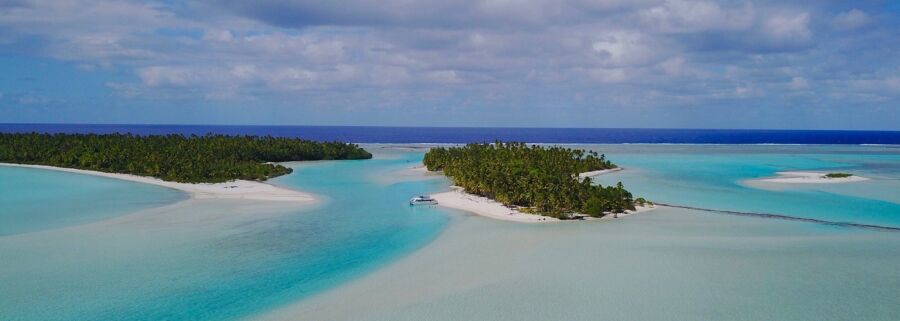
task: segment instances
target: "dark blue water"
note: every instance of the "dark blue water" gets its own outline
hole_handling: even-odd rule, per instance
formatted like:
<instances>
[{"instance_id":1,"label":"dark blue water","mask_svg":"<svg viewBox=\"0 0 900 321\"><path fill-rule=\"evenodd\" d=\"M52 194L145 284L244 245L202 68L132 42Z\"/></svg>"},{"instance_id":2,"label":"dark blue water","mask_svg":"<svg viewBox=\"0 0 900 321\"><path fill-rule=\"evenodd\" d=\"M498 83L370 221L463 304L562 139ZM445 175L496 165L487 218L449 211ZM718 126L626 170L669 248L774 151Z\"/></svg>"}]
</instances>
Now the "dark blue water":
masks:
<instances>
[{"instance_id":1,"label":"dark blue water","mask_svg":"<svg viewBox=\"0 0 900 321\"><path fill-rule=\"evenodd\" d=\"M96 133L129 133L145 135L156 134L195 134L200 135L210 133L236 135L268 135L286 137L296 137L321 141L345 141L359 143L460 143L501 141L519 141L537 143L609 144L632 143L715 144L900 144L900 131L791 130L672 129L592 128L479 128L457 127L378 127L356 126L232 126L210 125L139 125L77 124L0 124L0 132Z\"/></svg>"}]
</instances>

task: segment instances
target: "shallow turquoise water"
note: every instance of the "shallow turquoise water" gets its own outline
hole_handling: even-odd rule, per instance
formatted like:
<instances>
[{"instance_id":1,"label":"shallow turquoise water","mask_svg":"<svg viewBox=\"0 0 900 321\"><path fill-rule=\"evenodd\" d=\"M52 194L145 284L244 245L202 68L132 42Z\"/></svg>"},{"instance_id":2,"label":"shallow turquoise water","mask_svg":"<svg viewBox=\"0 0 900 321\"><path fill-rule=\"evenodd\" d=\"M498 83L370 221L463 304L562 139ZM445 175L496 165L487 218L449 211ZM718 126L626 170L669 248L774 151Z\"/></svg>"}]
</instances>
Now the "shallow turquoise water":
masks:
<instances>
[{"instance_id":1,"label":"shallow turquoise water","mask_svg":"<svg viewBox=\"0 0 900 321\"><path fill-rule=\"evenodd\" d=\"M440 238L424 250L346 286L263 316L263 320L372 321L433 321L474 320L518 321L563 320L620 320L643 321L686 320L730 321L787 320L796 321L897 321L897 299L900 295L900 277L895 268L900 265L900 233L874 231L742 216L723 215L667 207L622 219L542 225L514 224L467 216L452 224Z\"/></svg>"},{"instance_id":2,"label":"shallow turquoise water","mask_svg":"<svg viewBox=\"0 0 900 321\"><path fill-rule=\"evenodd\" d=\"M0 316L5 320L215 320L244 318L317 294L377 270L433 241L458 214L431 208L411 208L405 203L410 196L444 189L448 181L438 177L424 178L405 170L419 163L423 153L373 148L377 155L374 160L297 163L294 174L274 179L273 183L314 193L324 201L313 206L289 206L237 201L188 201L131 215L101 214L111 205L85 201L81 211L92 225L73 222L46 224L38 219L34 229L0 237ZM834 303L835 297L801 288L815 284L790 283L766 269L747 270L758 274L749 282L725 282L731 277L741 278L740 266L777 266L789 269L815 262L823 271L806 268L785 275L798 278L809 272L838 278L854 264L850 254L862 250L868 259L897 254L884 246L897 240L879 237L876 243L869 242L868 233L883 233L802 223L743 224L761 220L692 212L690 220L681 220L682 216L638 216L631 221L649 220L648 225L624 226L622 231L636 230L629 250L594 251L585 248L601 242L626 242L629 238L615 239L588 236L617 227L609 224L599 230L588 224L536 226L502 222L478 223L471 227L485 234L502 231L554 241L545 245L535 240L509 242L500 250L513 252L521 246L549 249L538 253L523 253L518 262L541 259L533 265L535 275L553 273L553 262L575 261L555 283L526 273L503 280L502 288L456 299L479 308L472 310L490 314L490 297L508 294L540 302L541 289L550 289L563 304L568 285L580 285L577 270L603 269L605 260L642 264L640 272L621 279L636 283L668 260L687 268L669 267L667 277L654 278L650 288L678 288L692 283L691 278L715 277L718 283L704 281L700 290L720 290L714 284L727 284L729 296L749 295L755 298L774 288L781 296L798 291ZM600 177L604 183L622 180L631 191L656 201L709 208L784 214L866 223L897 224L900 157L895 149L862 147L746 146L665 146L615 145L593 146L630 171ZM861 183L767 189L744 184L745 179L764 177L781 170L809 170L826 168L852 172L875 179ZM885 271L874 258L855 271L872 271L873 279L866 279L866 273L852 273L852 291L893 294L876 286ZM47 222L54 222L68 207L84 200L61 192L57 207L48 207ZM703 252L702 259L734 270L700 269L679 259ZM22 184L0 184L0 194L27 205L27 196L11 196ZM502 259L504 254L485 246L473 260ZM26 173L25 184L41 182L30 175L56 177L66 173L38 171ZM586 282L576 291L587 297L604 282ZM673 236L659 242L640 243L637 239L665 232ZM789 246L798 241L804 244L801 250L771 253L772 246ZM106 192L131 193L142 188L130 182ZM837 249L844 234L853 236L852 247ZM91 178L78 175L69 183L79 187ZM585 309L573 316L598 316L597 311ZM459 304L450 304L434 310L449 313ZM572 244L581 244L577 253L564 252ZM474 261L459 266L485 268ZM614 264L623 273L633 266ZM793 239L795 231L803 232L803 240ZM808 251L804 261L790 261ZM823 244L832 250L814 251ZM495 270L501 276L510 270Z\"/></svg>"},{"instance_id":3,"label":"shallow turquoise water","mask_svg":"<svg viewBox=\"0 0 900 321\"><path fill-rule=\"evenodd\" d=\"M269 205L239 201L190 201L93 224L0 237L0 313L3 320L215 320L238 318L307 296L360 275L422 246L438 235L449 218L433 208L410 208L406 203L410 196L439 189L446 183L441 178L386 180L376 179L378 173L403 171L421 158L421 153L387 153L374 160L304 163L291 175L275 179L274 184L300 187L321 197L324 201L314 206Z\"/></svg>"},{"instance_id":4,"label":"shallow turquoise water","mask_svg":"<svg viewBox=\"0 0 900 321\"><path fill-rule=\"evenodd\" d=\"M170 189L149 185L95 176L28 168L0 166L0 236L76 225L99 221L139 210L163 205L186 199L186 194Z\"/></svg>"},{"instance_id":5,"label":"shallow turquoise water","mask_svg":"<svg viewBox=\"0 0 900 321\"><path fill-rule=\"evenodd\" d=\"M425 249L360 280L262 316L262 320L516 320L830 320L897 320L900 291L900 233L671 208L662 208L621 219L553 224L516 224L459 214L443 235ZM594 146L630 171L600 177L609 183L622 179L628 188L650 198L680 204L743 211L763 211L832 219L895 222L896 177L900 176L900 163L893 149L853 147L751 146ZM743 184L746 179L768 176L778 170L809 170L826 168L845 170L875 179L861 184L810 185L770 189ZM874 213L853 210L858 206Z\"/></svg>"},{"instance_id":6,"label":"shallow turquoise water","mask_svg":"<svg viewBox=\"0 0 900 321\"><path fill-rule=\"evenodd\" d=\"M602 152L628 170L598 177L600 184L612 184L621 180L635 194L660 203L733 211L778 214L838 222L848 222L900 227L900 148L853 146L739 146L717 145L603 145L589 147ZM775 176L776 172L792 170L839 171L852 173L873 179L868 181L837 184L755 184L747 180Z\"/></svg>"}]
</instances>

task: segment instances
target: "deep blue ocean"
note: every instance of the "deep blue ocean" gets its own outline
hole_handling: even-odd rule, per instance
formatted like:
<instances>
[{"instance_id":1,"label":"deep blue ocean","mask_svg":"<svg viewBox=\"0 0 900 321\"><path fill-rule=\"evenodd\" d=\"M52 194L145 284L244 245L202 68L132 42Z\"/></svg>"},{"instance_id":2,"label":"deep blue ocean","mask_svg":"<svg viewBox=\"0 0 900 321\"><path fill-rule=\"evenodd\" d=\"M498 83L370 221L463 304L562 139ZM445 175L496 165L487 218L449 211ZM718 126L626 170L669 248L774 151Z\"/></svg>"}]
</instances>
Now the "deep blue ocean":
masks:
<instances>
[{"instance_id":1,"label":"deep blue ocean","mask_svg":"<svg viewBox=\"0 0 900 321\"><path fill-rule=\"evenodd\" d=\"M320 141L345 141L359 143L460 143L502 141L519 141L536 143L598 144L647 143L703 144L900 144L900 131L793 130L682 129L595 128L505 128L443 127L380 127L358 126L233 126L211 125L123 125L101 124L0 124L0 132L96 133L130 133L143 135L158 134L192 134L201 135L210 133L234 135L268 135L286 137L296 137Z\"/></svg>"}]
</instances>

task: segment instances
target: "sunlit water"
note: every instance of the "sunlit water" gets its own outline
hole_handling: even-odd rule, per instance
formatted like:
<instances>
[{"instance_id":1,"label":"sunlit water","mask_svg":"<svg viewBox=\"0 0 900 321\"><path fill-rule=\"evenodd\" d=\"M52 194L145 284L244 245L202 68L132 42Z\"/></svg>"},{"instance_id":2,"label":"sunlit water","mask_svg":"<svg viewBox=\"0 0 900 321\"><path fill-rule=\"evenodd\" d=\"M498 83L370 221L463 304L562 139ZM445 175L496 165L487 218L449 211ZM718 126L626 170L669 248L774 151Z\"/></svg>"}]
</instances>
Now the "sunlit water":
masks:
<instances>
[{"instance_id":1,"label":"sunlit water","mask_svg":"<svg viewBox=\"0 0 900 321\"><path fill-rule=\"evenodd\" d=\"M614 220L538 225L501 222L459 213L451 226L435 243L387 268L332 291L279 309L260 317L267 320L434 320L810 320L898 320L900 289L900 233L662 207L646 213ZM602 151L629 170L599 179L609 184L620 180L639 194L655 200L691 206L825 218L840 221L860 220L890 224L896 223L898 160L896 149L852 147L745 146L589 146ZM749 186L745 180L769 176L780 170L821 170L848 171L874 179L863 183L791 186Z\"/></svg>"},{"instance_id":2,"label":"sunlit water","mask_svg":"<svg viewBox=\"0 0 900 321\"><path fill-rule=\"evenodd\" d=\"M588 147L602 152L627 170L596 178L603 185L623 181L628 189L636 194L661 203L733 211L777 214L833 221L900 227L900 148L867 146L806 146L784 145L769 146L699 145L596 145ZM759 183L752 180L776 175L777 171L798 171L847 172L870 178L868 181L832 184L801 184Z\"/></svg>"},{"instance_id":3,"label":"sunlit water","mask_svg":"<svg viewBox=\"0 0 900 321\"><path fill-rule=\"evenodd\" d=\"M403 319L416 320L493 319L524 320L613 318L627 320L706 319L891 320L890 300L899 296L900 282L894 270L900 256L896 233L680 210L661 210L617 221L534 225L499 222L442 209L409 207L405 202L413 195L446 189L447 180L413 173L406 169L419 163L423 152L392 150L369 146L377 154L374 160L296 163L294 174L275 179L272 183L314 193L323 201L310 207L234 201L187 201L126 215L109 211L101 196L90 201L45 195L59 204L39 210L52 224L36 220L33 228L0 237L0 316L5 320L218 320L256 316L298 302L309 305L289 319ZM897 225L899 161L897 150L886 147L722 146L592 146L629 170L598 178L603 183L622 181L635 193L660 202L701 207ZM806 186L755 186L746 180L773 175L777 170L844 170L874 179L863 183ZM66 202L86 202L77 221L67 221ZM166 198L148 197L123 202L138 209ZM144 187L123 181L115 190L124 194ZM19 185L0 184L0 195L11 195ZM64 173L35 171L31 174L56 177ZM95 178L75 175L76 185Z\"/></svg>"},{"instance_id":4,"label":"sunlit water","mask_svg":"<svg viewBox=\"0 0 900 321\"><path fill-rule=\"evenodd\" d=\"M185 194L171 189L108 178L37 169L6 166L0 166L0 236L62 227L98 221L144 209L160 206L187 198Z\"/></svg>"},{"instance_id":5,"label":"sunlit water","mask_svg":"<svg viewBox=\"0 0 900 321\"><path fill-rule=\"evenodd\" d=\"M679 209L661 209L617 220L539 225L515 224L462 215L441 237L427 248L361 280L262 316L265 320L445 321L460 320L534 321L543 320L744 320L841 321L846 320L897 321L897 299L900 295L900 276L895 269L900 263L900 234L750 217L723 215Z\"/></svg>"},{"instance_id":6,"label":"sunlit water","mask_svg":"<svg viewBox=\"0 0 900 321\"><path fill-rule=\"evenodd\" d=\"M403 172L421 159L421 154L389 153L372 160L304 163L292 175L275 179L274 184L299 187L320 197L323 201L312 206L269 205L237 201L187 201L95 223L0 237L0 320L217 320L241 317L310 295L373 269L422 246L438 235L447 221L447 216L432 208L410 208L406 202L411 196L443 188L444 181L438 178L389 180L379 179L380 174ZM129 183L120 189L142 188ZM94 177L75 177L88 182ZM57 172L45 172L49 175L63 175Z\"/></svg>"}]
</instances>

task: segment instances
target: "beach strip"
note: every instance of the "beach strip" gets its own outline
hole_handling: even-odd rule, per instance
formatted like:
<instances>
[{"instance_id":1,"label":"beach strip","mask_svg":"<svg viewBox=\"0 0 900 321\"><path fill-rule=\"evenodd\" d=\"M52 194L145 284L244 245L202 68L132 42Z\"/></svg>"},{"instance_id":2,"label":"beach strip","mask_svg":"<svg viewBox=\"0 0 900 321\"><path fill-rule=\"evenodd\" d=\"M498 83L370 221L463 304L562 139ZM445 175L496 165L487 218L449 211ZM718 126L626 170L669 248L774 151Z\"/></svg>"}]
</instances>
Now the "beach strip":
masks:
<instances>
[{"instance_id":1,"label":"beach strip","mask_svg":"<svg viewBox=\"0 0 900 321\"><path fill-rule=\"evenodd\" d=\"M578 177L579 181L584 179L585 178L590 178L601 175L615 172L623 170L623 168L619 167L616 168L608 169L592 171L580 173L579 172Z\"/></svg>"},{"instance_id":2,"label":"beach strip","mask_svg":"<svg viewBox=\"0 0 900 321\"><path fill-rule=\"evenodd\" d=\"M501 203L491 199L465 192L462 188L454 186L452 191L434 194L430 196L436 200L439 206L465 211L494 219L527 223L549 222L558 221L560 219L538 215L526 213L507 207Z\"/></svg>"},{"instance_id":3,"label":"beach strip","mask_svg":"<svg viewBox=\"0 0 900 321\"><path fill-rule=\"evenodd\" d=\"M811 184L828 184L839 183L856 182L869 180L869 178L854 175L847 177L840 177L830 178L825 175L828 173L816 172L794 171L785 171L783 172L776 172L777 176L767 178L757 179L757 181L773 183Z\"/></svg>"},{"instance_id":4,"label":"beach strip","mask_svg":"<svg viewBox=\"0 0 900 321\"><path fill-rule=\"evenodd\" d=\"M174 189L188 193L192 199L235 199L265 201L277 201L307 203L314 202L317 200L313 195L256 181L238 180L221 183L182 183L166 181L156 178L129 174L113 173L40 165L0 163L0 166L7 166L50 170L97 176L148 184Z\"/></svg>"},{"instance_id":5,"label":"beach strip","mask_svg":"<svg viewBox=\"0 0 900 321\"><path fill-rule=\"evenodd\" d=\"M456 209L499 220L527 223L536 223L557 222L562 221L556 218L522 212L489 198L465 192L461 187L455 186L451 186L452 190L430 195L437 201L439 206ZM625 213L613 214L609 214L599 219L610 219L618 217L622 217L653 209L656 206L645 206L643 207L637 207L635 211L626 211ZM613 169L601 170L582 173L578 174L579 180L588 177L593 177L614 172L621 171L622 167ZM598 218L587 217L588 220ZM413 171L418 168L412 168Z\"/></svg>"}]
</instances>

